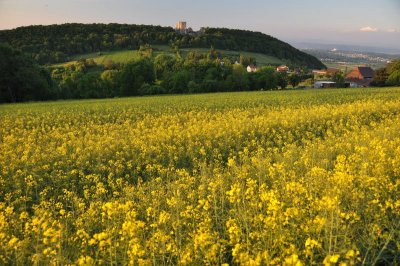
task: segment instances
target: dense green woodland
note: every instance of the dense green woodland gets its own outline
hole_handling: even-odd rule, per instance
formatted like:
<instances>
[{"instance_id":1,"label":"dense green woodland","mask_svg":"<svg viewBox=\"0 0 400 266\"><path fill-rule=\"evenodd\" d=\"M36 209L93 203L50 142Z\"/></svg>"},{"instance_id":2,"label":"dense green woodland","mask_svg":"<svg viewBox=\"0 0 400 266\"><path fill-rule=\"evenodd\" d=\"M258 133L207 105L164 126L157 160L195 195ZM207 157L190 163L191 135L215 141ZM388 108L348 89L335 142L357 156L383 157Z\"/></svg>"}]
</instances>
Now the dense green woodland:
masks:
<instances>
[{"instance_id":1,"label":"dense green woodland","mask_svg":"<svg viewBox=\"0 0 400 266\"><path fill-rule=\"evenodd\" d=\"M307 74L295 73L289 75L285 73L276 73L274 67L265 67L254 73L248 73L245 66L254 61L253 57L240 56L240 64L233 63L229 58L221 58L221 54L212 48L208 53L190 52L183 57L178 51L175 55L161 53L154 57L152 48L148 45L142 46L138 49L139 58L124 64L116 63L110 60L101 65L97 65L93 59L86 59L60 66L55 66L44 68L38 65L29 57L7 45L0 45L0 56L5 59L2 63L0 72L3 73L0 86L0 102L15 102L60 99L104 98L143 95L164 94L199 93L208 92L241 91L269 89L285 89L289 84L296 87L302 79L311 78Z\"/></svg>"},{"instance_id":2,"label":"dense green woodland","mask_svg":"<svg viewBox=\"0 0 400 266\"><path fill-rule=\"evenodd\" d=\"M290 45L263 33L240 30L206 28L202 34L184 35L178 33L170 27L118 24L62 24L64 25L32 26L0 31L0 42L4 42L29 54L41 64L64 62L68 60L69 56L85 53L119 49L136 49L145 44L162 44L182 48L192 47L197 48L208 48L212 46L217 49L256 52L276 57L291 62L293 66L313 68L324 68L323 64L316 58L298 50Z\"/></svg>"},{"instance_id":3,"label":"dense green woodland","mask_svg":"<svg viewBox=\"0 0 400 266\"><path fill-rule=\"evenodd\" d=\"M290 66L297 70L289 74L276 72L274 66L266 66L253 73L248 73L246 67L251 64L256 64L256 58L241 53L238 59L222 53L214 47L228 49L242 42L243 46L235 47L252 51L269 50L288 55L293 49L282 49L287 45L267 35L238 30L216 29L206 29L204 35L180 35L170 28L111 24L107 25L95 24L90 25L76 24L66 24L59 26L35 26L0 32L1 40L7 39L9 44L0 44L0 103L68 99L105 98L144 95L217 92L284 89L290 86L295 89L301 81L312 85L312 78L307 67L296 67L296 63ZM84 59L60 65L40 65L40 63L60 60L76 53L122 48L136 48L137 57L125 63L115 62L109 59L99 64L92 59ZM376 86L390 86L400 85L400 61L395 61L385 68L378 70L373 85ZM150 43L161 44L169 41L173 48L171 53L154 52ZM207 50L202 49L182 53L179 47L209 45L216 44ZM295 52L296 56L301 60L302 54ZM57 54L61 56L56 60L52 57ZM318 60L307 55L310 60ZM200 39L205 42L196 44ZM259 45L264 41L265 45Z\"/></svg>"},{"instance_id":4,"label":"dense green woodland","mask_svg":"<svg viewBox=\"0 0 400 266\"><path fill-rule=\"evenodd\" d=\"M400 85L400 60L398 60L390 63L385 67L376 70L374 79L372 83L373 86L381 87L388 86L396 86Z\"/></svg>"},{"instance_id":5,"label":"dense green woodland","mask_svg":"<svg viewBox=\"0 0 400 266\"><path fill-rule=\"evenodd\" d=\"M124 64L118 63L109 60L99 66L93 59L85 59L64 65L47 67L40 66L31 58L27 55L6 45L0 44L0 98L0 103L9 102L40 101L45 100L68 99L103 98L144 95L216 92L284 89L289 85L293 88L297 87L301 81L312 81L312 76L300 71L288 74L275 72L274 67L264 67L253 73L248 73L245 66L254 61L254 58L241 55L239 64L234 63L228 58L221 58L221 54L212 48L206 53L190 52L183 56L177 51L176 55L162 53L154 55L150 45L141 46L137 52L140 57ZM386 68L378 70L373 85L380 86L400 85L400 60L389 64Z\"/></svg>"},{"instance_id":6,"label":"dense green woodland","mask_svg":"<svg viewBox=\"0 0 400 266\"><path fill-rule=\"evenodd\" d=\"M45 68L38 66L35 62L20 51L12 49L11 47L0 44L0 103L5 102L19 102L33 100L45 100L53 98L55 94L53 90L55 89L50 73Z\"/></svg>"}]
</instances>

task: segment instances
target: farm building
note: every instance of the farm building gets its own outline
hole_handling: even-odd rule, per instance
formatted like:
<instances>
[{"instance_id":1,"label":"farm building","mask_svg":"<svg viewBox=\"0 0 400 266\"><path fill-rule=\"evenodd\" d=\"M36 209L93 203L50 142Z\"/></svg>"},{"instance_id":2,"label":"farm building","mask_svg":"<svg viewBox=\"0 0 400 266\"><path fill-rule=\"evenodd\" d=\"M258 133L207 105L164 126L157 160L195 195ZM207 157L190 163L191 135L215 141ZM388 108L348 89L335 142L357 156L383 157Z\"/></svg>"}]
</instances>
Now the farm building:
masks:
<instances>
[{"instance_id":1,"label":"farm building","mask_svg":"<svg viewBox=\"0 0 400 266\"><path fill-rule=\"evenodd\" d=\"M314 84L314 88L332 88L336 87L336 82L330 81L316 81Z\"/></svg>"},{"instance_id":2,"label":"farm building","mask_svg":"<svg viewBox=\"0 0 400 266\"><path fill-rule=\"evenodd\" d=\"M373 69L369 67L356 67L356 68L346 75L345 81L350 84L350 87L368 87L372 81L375 74L375 73Z\"/></svg>"}]
</instances>

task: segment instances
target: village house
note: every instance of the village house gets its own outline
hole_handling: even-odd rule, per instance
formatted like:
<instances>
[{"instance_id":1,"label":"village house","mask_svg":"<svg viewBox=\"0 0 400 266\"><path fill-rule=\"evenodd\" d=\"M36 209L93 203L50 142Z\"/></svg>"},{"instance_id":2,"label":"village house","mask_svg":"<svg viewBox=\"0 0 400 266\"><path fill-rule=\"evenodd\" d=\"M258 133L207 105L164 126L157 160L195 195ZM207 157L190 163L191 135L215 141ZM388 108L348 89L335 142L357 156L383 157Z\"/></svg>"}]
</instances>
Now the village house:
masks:
<instances>
[{"instance_id":1,"label":"village house","mask_svg":"<svg viewBox=\"0 0 400 266\"><path fill-rule=\"evenodd\" d=\"M248 67L247 65L247 72L251 73L252 72L256 72L258 70L257 66L253 65L249 65Z\"/></svg>"},{"instance_id":2,"label":"village house","mask_svg":"<svg viewBox=\"0 0 400 266\"><path fill-rule=\"evenodd\" d=\"M283 72L288 73L290 71L289 67L288 67L285 65L280 65L282 66L278 66L276 69L277 72Z\"/></svg>"},{"instance_id":3,"label":"village house","mask_svg":"<svg viewBox=\"0 0 400 266\"><path fill-rule=\"evenodd\" d=\"M345 76L345 81L350 84L350 87L368 87L373 80L375 73L373 69L369 67L357 67Z\"/></svg>"}]
</instances>

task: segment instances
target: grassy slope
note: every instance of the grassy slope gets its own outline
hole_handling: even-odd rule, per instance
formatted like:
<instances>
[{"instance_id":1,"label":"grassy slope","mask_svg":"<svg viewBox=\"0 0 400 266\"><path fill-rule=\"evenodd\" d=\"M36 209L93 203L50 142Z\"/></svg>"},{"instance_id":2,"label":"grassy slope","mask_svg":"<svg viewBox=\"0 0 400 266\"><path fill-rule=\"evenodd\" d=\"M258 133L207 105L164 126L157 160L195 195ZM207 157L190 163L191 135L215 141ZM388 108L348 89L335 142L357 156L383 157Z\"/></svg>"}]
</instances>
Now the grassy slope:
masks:
<instances>
[{"instance_id":1,"label":"grassy slope","mask_svg":"<svg viewBox=\"0 0 400 266\"><path fill-rule=\"evenodd\" d=\"M275 57L270 56L258 53L239 51L218 50L217 51L219 52L224 56L230 56L239 58L240 54L241 54L255 58L257 63L259 66L272 65L277 65L285 63L282 60ZM202 53L206 53L210 50L209 49L203 48L185 48L180 50L184 53L187 53L193 51L197 51Z\"/></svg>"},{"instance_id":2,"label":"grassy slope","mask_svg":"<svg viewBox=\"0 0 400 266\"><path fill-rule=\"evenodd\" d=\"M74 56L70 62L59 64L53 66L65 66L80 59L93 59L98 64L103 64L108 59L110 59L117 63L125 63L129 61L134 60L138 58L138 52L135 50L121 50L117 51L101 52L101 54L96 53L92 53ZM256 58L257 63L259 66L272 65L277 65L285 63L280 59L262 54L256 53L235 51L217 50L224 56L234 56L238 57L242 54L248 56ZM153 56L156 56L161 53L171 54L172 56L173 52L168 46L158 45L153 46ZM190 52L196 51L202 53L207 53L210 49L200 48L185 48L180 51L185 55Z\"/></svg>"}]
</instances>

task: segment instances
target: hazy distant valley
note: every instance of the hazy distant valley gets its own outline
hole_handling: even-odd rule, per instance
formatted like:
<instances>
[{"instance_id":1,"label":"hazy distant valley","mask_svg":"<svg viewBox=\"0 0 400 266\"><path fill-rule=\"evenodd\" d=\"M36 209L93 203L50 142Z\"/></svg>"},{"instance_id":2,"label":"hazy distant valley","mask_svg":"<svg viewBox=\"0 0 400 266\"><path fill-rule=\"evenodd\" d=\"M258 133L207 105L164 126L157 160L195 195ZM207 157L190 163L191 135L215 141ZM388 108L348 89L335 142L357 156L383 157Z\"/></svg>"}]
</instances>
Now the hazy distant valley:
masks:
<instances>
[{"instance_id":1,"label":"hazy distant valley","mask_svg":"<svg viewBox=\"0 0 400 266\"><path fill-rule=\"evenodd\" d=\"M400 54L387 54L383 53L363 52L353 51L339 50L334 48L330 50L324 49L301 49L302 51L312 55L316 57L326 65L329 67L336 67L344 70L347 66L350 69L357 65L365 65L370 66L375 69L384 67L388 62L396 59L400 58Z\"/></svg>"}]
</instances>

